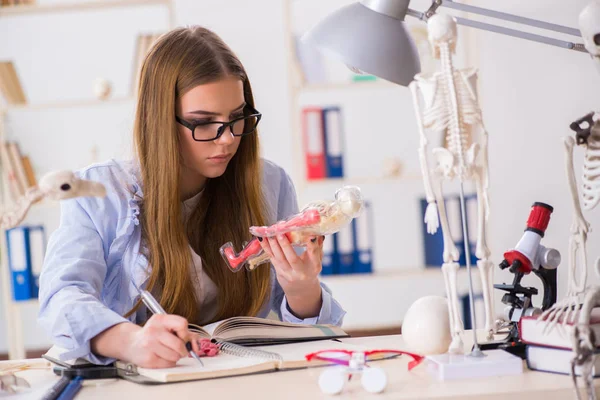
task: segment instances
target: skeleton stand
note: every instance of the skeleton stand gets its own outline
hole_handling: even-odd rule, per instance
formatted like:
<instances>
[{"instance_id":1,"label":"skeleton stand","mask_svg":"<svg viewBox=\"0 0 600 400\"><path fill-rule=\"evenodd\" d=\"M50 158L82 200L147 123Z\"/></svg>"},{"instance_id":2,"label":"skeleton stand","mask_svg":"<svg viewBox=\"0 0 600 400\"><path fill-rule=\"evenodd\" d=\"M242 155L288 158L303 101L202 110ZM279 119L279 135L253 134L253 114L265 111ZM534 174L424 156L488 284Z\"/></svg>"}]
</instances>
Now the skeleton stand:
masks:
<instances>
[{"instance_id":1,"label":"skeleton stand","mask_svg":"<svg viewBox=\"0 0 600 400\"><path fill-rule=\"evenodd\" d=\"M466 220L466 210L465 203L463 182L461 178L460 183L460 195L461 219L464 236L465 258L469 283L469 296L471 320L472 321L473 341L474 345L472 350L469 355L473 357L484 357L485 355L481 350L477 338L476 329L477 325L476 320L476 315L474 305L474 299L472 279L470 260L469 253L470 255L469 244L469 238Z\"/></svg>"}]
</instances>

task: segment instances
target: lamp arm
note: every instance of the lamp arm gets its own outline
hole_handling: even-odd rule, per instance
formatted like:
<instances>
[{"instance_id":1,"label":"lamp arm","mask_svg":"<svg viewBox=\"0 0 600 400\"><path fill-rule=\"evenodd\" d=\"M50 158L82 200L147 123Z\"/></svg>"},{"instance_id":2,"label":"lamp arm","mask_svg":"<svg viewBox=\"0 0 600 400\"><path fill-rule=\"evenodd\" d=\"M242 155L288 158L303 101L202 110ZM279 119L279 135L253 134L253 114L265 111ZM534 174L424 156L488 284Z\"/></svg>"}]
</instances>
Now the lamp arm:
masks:
<instances>
[{"instance_id":1,"label":"lamp arm","mask_svg":"<svg viewBox=\"0 0 600 400\"><path fill-rule=\"evenodd\" d=\"M491 10L455 2L452 0L436 0L426 12L421 12L410 9L407 10L406 14L418 19L425 21L434 14L437 8L441 6L466 12L478 14L503 20L518 23L548 30L580 37L580 31L576 29L501 12ZM581 52L588 53L582 43L575 43L530 33L486 23L467 19L459 17L455 17L457 24L472 27L478 29L494 32L523 39L551 45Z\"/></svg>"}]
</instances>

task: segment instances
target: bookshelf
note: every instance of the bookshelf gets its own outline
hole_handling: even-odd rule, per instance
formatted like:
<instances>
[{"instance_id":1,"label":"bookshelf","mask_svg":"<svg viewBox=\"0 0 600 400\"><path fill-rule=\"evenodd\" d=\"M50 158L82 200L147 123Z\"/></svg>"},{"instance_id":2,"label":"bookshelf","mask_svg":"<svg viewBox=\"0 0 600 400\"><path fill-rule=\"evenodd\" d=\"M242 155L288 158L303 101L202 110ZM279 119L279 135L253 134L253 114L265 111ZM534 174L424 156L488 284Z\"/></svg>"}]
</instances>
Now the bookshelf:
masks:
<instances>
[{"instance_id":1,"label":"bookshelf","mask_svg":"<svg viewBox=\"0 0 600 400\"><path fill-rule=\"evenodd\" d=\"M109 98L104 100L96 99L87 99L63 101L58 101L45 103L29 104L31 103L10 105L8 108L11 110L22 110L22 109L39 111L44 110L66 108L93 107L101 106L109 104L120 104L131 103L136 99L132 96L124 96L122 97Z\"/></svg>"},{"instance_id":2,"label":"bookshelf","mask_svg":"<svg viewBox=\"0 0 600 400\"><path fill-rule=\"evenodd\" d=\"M164 11L167 15L167 29L171 29L175 26L174 0L92 0L88 1L65 1L60 3L44 4L17 5L0 7L0 25L5 18L33 15L39 18L62 13L79 12L89 12L113 10L118 12L129 7L154 6L164 5ZM12 279L8 264L6 235L4 230L0 230L0 286L6 324L1 325L6 327L9 359L25 359L24 327L21 310L31 310L39 306L38 300L14 301L12 295ZM0 102L0 144L7 139L5 127L10 112L17 111L39 112L78 109L96 109L110 105L125 106L129 107L135 100L135 93L130 93L124 96L107 98L102 100L92 98L61 101L61 100L38 103L11 103L7 101L4 106ZM51 210L56 210L59 206L59 202L43 201L32 206L29 213L44 214ZM0 204L4 207L10 206L6 180L3 175L0 179ZM135 48L132 60L137 60L140 52ZM13 137L22 137L21 133L12 132ZM139 32L138 36L145 36L145 32ZM134 71L138 66L137 61L134 65Z\"/></svg>"},{"instance_id":3,"label":"bookshelf","mask_svg":"<svg viewBox=\"0 0 600 400\"><path fill-rule=\"evenodd\" d=\"M328 72L318 75L322 78L318 80L307 79L303 69L306 64L298 45L298 38L305 27L317 21L331 10L321 10L333 6L311 1L286 0L284 22L287 48L288 86L290 95L289 110L291 120L293 169L292 174L301 207L308 202L320 199L331 199L335 191L346 184L360 186L366 199L374 206L370 214L389 214L388 222L379 216L371 217L371 230L376 230L375 237L380 237L393 230L393 224L389 221L395 217L388 210L388 205L381 213L377 209L384 198L389 195L387 188L409 188L422 187L422 177L417 161L417 146L403 154L395 154L393 150L388 149L380 159L373 160L378 156L371 151L373 145L365 146L365 151L362 155L359 148L361 125L357 120L369 118L373 114L379 121L376 129L380 129L386 116L371 113L372 109L365 110L360 116L354 111L363 107L365 103L378 104L389 101L386 108L400 113L405 105L402 101L403 97L410 98L408 89L378 78L371 80L352 80L352 74L344 67L331 69L326 65L321 66ZM302 124L302 109L306 106L332 106L339 105L342 110L344 177L309 180L306 176ZM397 263L387 250L378 253L374 248L373 269L393 267ZM390 173L383 166L388 159L402 163L399 173ZM310 15L311 22L301 21L302 17L306 17L316 10L323 14L319 17ZM407 113L403 113L407 118L414 119L412 108ZM410 135L416 144L418 136L416 129ZM321 55L325 64L332 61ZM370 163L363 163L364 158L371 158ZM359 275L363 279L370 279L369 275ZM371 244L376 245L375 240L371 235ZM411 160L404 159L404 154L408 154ZM383 255L380 259L384 264L378 262L379 254ZM329 279L337 276L326 276L322 277ZM357 167L360 163L366 165Z\"/></svg>"},{"instance_id":4,"label":"bookshelf","mask_svg":"<svg viewBox=\"0 0 600 400\"><path fill-rule=\"evenodd\" d=\"M354 330L395 329L401 325L403 315L414 301L425 295L445 295L444 281L440 268L424 268L423 245L421 233L423 218L420 212L419 198L424 196L422 175L418 159L419 136L409 89L378 78L371 80L351 81L348 73L346 81L324 82L321 75L318 84L304 81L300 55L296 54L297 35L333 10L324 9L341 7L341 0L334 6L313 0L296 1L287 0L284 19L288 53L288 85L290 96L289 109L293 139L294 179L301 207L306 201L322 198L330 198L338 187L347 184L360 186L365 196L373 205L372 217L373 272L368 274L324 275L321 280L330 287L336 299L346 308L345 329ZM312 180L306 179L301 112L303 106L331 105L339 101L343 113L344 141L355 141L351 146L344 145L344 178L331 178ZM436 66L430 55L425 25L419 21L407 21L419 48L423 62L423 69L429 71ZM471 32L464 31L460 33L459 65L473 65L475 45ZM355 168L355 164L379 157L381 162L392 155L397 156L402 165L399 175L386 176L386 171L377 169L381 164L370 162L367 167ZM380 141L380 147L388 147L380 153L377 146L366 144L362 153L357 150L360 131L369 126L360 120L373 119L373 134L365 140ZM395 116L398 123L391 129L382 129L380 122ZM467 282L466 271L459 271L459 286ZM314 19L310 24L303 23L298 16ZM416 9L427 8L427 4L415 5ZM465 294L468 288L461 286L460 291ZM356 300L357 295L361 296L361 301Z\"/></svg>"}]
</instances>

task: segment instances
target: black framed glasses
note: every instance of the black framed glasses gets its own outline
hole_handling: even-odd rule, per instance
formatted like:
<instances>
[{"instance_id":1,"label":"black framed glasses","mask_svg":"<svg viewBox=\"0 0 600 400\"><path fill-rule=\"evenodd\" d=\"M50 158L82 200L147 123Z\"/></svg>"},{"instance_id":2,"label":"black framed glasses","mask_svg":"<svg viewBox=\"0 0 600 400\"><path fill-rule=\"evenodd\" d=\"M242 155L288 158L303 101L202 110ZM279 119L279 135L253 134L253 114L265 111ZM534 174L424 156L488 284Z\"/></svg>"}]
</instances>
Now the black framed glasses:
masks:
<instances>
[{"instance_id":1,"label":"black framed glasses","mask_svg":"<svg viewBox=\"0 0 600 400\"><path fill-rule=\"evenodd\" d=\"M215 121L203 122L187 121L176 115L177 122L192 131L193 140L203 142L215 140L222 136L228 126L233 136L239 137L247 135L255 132L257 126L262 116L263 115L250 105L246 105L243 110L243 116L237 117L228 122Z\"/></svg>"}]
</instances>

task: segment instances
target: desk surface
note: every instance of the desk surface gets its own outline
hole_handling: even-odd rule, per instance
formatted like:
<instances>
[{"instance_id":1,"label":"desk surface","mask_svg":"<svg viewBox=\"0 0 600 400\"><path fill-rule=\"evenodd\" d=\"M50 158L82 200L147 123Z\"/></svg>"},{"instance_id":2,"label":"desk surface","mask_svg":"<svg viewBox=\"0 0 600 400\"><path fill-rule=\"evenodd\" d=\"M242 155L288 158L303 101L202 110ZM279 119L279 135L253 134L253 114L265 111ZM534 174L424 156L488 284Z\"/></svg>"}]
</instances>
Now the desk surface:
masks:
<instances>
[{"instance_id":1,"label":"desk surface","mask_svg":"<svg viewBox=\"0 0 600 400\"><path fill-rule=\"evenodd\" d=\"M385 391L378 395L370 395L363 390L358 380L351 381L338 398L348 398L365 397L381 399L507 399L513 400L520 399L534 400L575 399L571 378L567 376L530 371L525 367L522 375L439 382L430 376L424 363L408 373L407 367L408 357L401 357L393 360L378 361L377 365L385 370L388 376L388 385ZM322 367L210 380L151 386L145 386L122 380L86 381L76 400L105 399L148 399L171 398L183 399L200 397L204 399L242 399L246 398L275 399L296 399L333 398L320 392L317 381ZM50 370L29 370L17 373L29 381L32 386L31 391L9 397L13 399L36 399L41 397L45 391L57 379ZM343 339L344 342L365 345L371 348L405 349L400 335ZM465 342L470 342L469 335L464 333Z\"/></svg>"}]
</instances>

